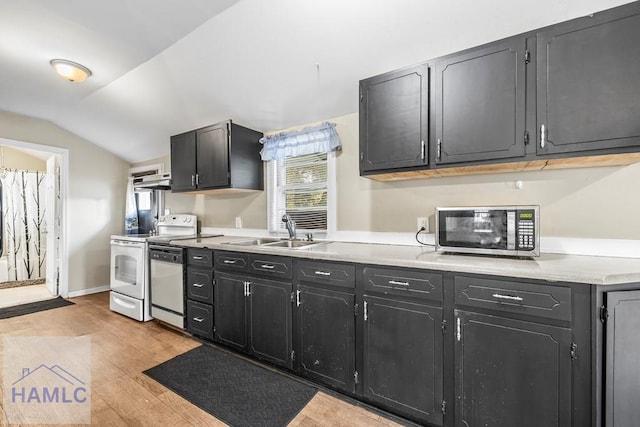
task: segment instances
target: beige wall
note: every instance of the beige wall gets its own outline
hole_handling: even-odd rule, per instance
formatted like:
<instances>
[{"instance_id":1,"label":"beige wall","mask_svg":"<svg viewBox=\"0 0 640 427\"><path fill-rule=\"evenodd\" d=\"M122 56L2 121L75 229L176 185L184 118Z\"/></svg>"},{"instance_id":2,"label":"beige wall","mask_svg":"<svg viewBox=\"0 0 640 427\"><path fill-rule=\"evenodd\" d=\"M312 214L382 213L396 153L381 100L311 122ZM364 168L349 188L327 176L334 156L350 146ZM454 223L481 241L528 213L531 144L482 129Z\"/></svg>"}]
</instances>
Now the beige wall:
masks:
<instances>
[{"instance_id":1,"label":"beige wall","mask_svg":"<svg viewBox=\"0 0 640 427\"><path fill-rule=\"evenodd\" d=\"M110 245L110 235L122 233L124 229L124 205L127 176L129 166L125 161L47 121L0 111L0 138L69 149L69 172L67 212L69 264L69 292L109 285Z\"/></svg>"},{"instance_id":2,"label":"beige wall","mask_svg":"<svg viewBox=\"0 0 640 427\"><path fill-rule=\"evenodd\" d=\"M637 188L640 178L640 163L630 166L512 173L425 179L387 183L359 177L358 152L358 114L352 114L328 120L336 123L344 148L337 158L338 207L337 218L337 231L416 232L416 217L432 216L437 205L538 204L541 208L541 235L548 237L598 238L617 239L640 239L640 221L636 218L640 211L640 193ZM208 196L167 193L167 205L174 211L194 212L203 220L203 225L211 227L233 227L235 216L241 216L246 228L266 228L266 193L257 194ZM523 181L522 189L515 189L516 180Z\"/></svg>"},{"instance_id":3,"label":"beige wall","mask_svg":"<svg viewBox=\"0 0 640 427\"><path fill-rule=\"evenodd\" d=\"M11 169L15 169L33 171L46 171L46 161L17 149L7 146L0 146L0 166L2 166Z\"/></svg>"}]
</instances>

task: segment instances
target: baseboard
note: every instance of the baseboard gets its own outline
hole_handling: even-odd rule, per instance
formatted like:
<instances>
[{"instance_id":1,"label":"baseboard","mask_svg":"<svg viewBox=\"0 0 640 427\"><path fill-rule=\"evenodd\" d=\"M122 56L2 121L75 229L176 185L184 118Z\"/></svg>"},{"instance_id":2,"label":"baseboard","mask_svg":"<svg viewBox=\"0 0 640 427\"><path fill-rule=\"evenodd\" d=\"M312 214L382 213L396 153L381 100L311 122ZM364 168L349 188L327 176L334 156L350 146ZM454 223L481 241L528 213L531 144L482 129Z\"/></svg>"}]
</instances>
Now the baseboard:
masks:
<instances>
[{"instance_id":1,"label":"baseboard","mask_svg":"<svg viewBox=\"0 0 640 427\"><path fill-rule=\"evenodd\" d=\"M68 298L72 298L91 294L103 292L109 290L109 286L105 284L105 286L96 287L92 288L77 290L69 292L65 297L63 294L63 297Z\"/></svg>"}]
</instances>

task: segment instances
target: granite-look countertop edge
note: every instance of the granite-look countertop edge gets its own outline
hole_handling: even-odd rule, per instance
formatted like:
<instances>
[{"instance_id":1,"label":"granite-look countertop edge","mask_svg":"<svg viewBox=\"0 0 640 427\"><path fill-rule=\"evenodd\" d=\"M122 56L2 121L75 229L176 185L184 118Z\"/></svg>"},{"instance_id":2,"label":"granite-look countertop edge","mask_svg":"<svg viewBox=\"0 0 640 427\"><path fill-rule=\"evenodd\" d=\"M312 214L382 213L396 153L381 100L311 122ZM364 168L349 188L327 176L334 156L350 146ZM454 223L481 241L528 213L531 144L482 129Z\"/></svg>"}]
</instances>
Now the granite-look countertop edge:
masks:
<instances>
[{"instance_id":1,"label":"granite-look countertop edge","mask_svg":"<svg viewBox=\"0 0 640 427\"><path fill-rule=\"evenodd\" d=\"M171 244L186 247L207 248L215 250L276 255L331 261L336 261L435 270L452 272L490 275L542 280L554 282L569 282L599 285L610 285L640 282L640 259L553 254L542 254L539 258L527 259L443 254L437 253L429 246L410 246L341 242L327 242L301 249L271 248L267 246L247 246L228 244L234 241L252 240L247 237L221 236L219 237L172 241Z\"/></svg>"}]
</instances>

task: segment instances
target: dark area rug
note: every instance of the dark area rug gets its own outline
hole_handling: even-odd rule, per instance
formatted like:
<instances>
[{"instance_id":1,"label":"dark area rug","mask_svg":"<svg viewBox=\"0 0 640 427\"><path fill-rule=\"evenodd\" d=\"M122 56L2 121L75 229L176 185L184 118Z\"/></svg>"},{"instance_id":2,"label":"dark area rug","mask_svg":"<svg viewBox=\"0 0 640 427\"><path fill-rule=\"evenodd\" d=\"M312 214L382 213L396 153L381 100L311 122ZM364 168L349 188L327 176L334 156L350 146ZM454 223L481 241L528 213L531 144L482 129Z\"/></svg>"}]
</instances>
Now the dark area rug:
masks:
<instances>
[{"instance_id":1,"label":"dark area rug","mask_svg":"<svg viewBox=\"0 0 640 427\"><path fill-rule=\"evenodd\" d=\"M15 306L3 308L0 308L0 319L4 319L33 313L46 310L62 307L75 304L73 302L66 300L61 297L53 299L23 304Z\"/></svg>"},{"instance_id":2,"label":"dark area rug","mask_svg":"<svg viewBox=\"0 0 640 427\"><path fill-rule=\"evenodd\" d=\"M277 427L286 426L313 397L317 389L290 378L283 374L260 367L234 355L206 345L202 345L159 365L145 371L144 373L210 414L232 426L248 426Z\"/></svg>"}]
</instances>

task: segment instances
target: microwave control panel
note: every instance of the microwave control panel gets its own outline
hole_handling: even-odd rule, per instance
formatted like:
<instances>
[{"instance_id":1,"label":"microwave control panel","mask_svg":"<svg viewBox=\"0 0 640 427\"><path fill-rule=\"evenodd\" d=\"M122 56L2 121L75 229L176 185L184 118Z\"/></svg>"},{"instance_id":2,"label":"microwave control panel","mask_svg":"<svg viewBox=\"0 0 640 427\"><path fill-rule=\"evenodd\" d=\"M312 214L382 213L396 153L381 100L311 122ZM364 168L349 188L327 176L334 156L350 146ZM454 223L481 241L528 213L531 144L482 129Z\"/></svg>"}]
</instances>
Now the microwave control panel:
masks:
<instances>
[{"instance_id":1,"label":"microwave control panel","mask_svg":"<svg viewBox=\"0 0 640 427\"><path fill-rule=\"evenodd\" d=\"M535 214L534 210L519 210L516 212L517 218L516 222L517 224L517 250L533 250L535 247L535 238L536 234L535 225Z\"/></svg>"}]
</instances>

